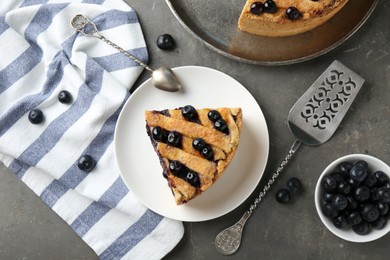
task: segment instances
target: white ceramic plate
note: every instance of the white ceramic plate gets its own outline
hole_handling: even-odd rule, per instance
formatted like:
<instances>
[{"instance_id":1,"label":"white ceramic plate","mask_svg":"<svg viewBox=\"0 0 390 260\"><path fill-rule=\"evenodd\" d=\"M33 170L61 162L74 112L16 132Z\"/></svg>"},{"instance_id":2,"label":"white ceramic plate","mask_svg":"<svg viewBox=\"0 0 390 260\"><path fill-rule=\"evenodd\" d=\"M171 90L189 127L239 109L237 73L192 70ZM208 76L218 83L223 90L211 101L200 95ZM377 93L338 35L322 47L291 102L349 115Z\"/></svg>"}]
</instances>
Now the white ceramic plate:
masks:
<instances>
[{"instance_id":1,"label":"white ceramic plate","mask_svg":"<svg viewBox=\"0 0 390 260\"><path fill-rule=\"evenodd\" d=\"M192 222L209 220L224 215L239 206L254 190L262 177L268 157L269 145L268 129L262 111L254 98L238 81L223 73L209 68L193 66L186 66L173 69L175 73L183 85L183 89L177 93L164 92L152 86L150 79L141 85L131 96L125 105L119 117L115 133L115 149L117 161L124 181L131 191L138 197L139 201L154 212L173 219ZM159 110L184 106L190 104L197 108L230 107L241 107L243 111L243 123L240 142L236 154L231 163L221 178L210 188L198 197L184 205L177 206L170 189L162 174L162 169L146 131L144 115L144 110Z\"/></svg>"}]
</instances>

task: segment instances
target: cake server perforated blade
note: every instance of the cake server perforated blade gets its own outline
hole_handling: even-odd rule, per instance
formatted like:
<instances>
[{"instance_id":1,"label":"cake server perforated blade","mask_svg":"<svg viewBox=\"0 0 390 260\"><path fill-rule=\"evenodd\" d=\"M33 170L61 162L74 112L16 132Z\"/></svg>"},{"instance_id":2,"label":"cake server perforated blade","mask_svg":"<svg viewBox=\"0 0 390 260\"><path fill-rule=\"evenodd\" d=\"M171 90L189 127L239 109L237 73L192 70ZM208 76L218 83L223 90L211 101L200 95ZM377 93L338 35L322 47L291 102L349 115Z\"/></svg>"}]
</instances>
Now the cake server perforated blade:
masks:
<instances>
[{"instance_id":1,"label":"cake server perforated blade","mask_svg":"<svg viewBox=\"0 0 390 260\"><path fill-rule=\"evenodd\" d=\"M240 246L243 229L246 222L263 199L280 174L298 149L302 143L309 145L319 145L329 140L336 130L356 97L364 82L363 78L341 63L336 60L330 65L293 106L289 113L287 122L291 131L297 138L291 147L287 155L250 207L238 222L220 232L215 239L215 246L218 252L224 255L230 255L236 252Z\"/></svg>"}]
</instances>

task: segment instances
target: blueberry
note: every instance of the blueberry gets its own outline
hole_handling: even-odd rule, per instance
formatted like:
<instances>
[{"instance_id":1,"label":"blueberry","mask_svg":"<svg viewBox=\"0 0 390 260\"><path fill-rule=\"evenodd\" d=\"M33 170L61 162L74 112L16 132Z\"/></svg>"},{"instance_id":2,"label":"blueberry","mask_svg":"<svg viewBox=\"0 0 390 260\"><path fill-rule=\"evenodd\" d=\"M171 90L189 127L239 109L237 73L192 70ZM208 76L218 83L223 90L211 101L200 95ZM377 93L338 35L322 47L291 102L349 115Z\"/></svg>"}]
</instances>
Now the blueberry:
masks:
<instances>
[{"instance_id":1,"label":"blueberry","mask_svg":"<svg viewBox=\"0 0 390 260\"><path fill-rule=\"evenodd\" d=\"M222 118L218 119L218 120L214 122L214 126L217 130L226 134L230 133L229 132L229 131L226 121L223 119Z\"/></svg>"},{"instance_id":2,"label":"blueberry","mask_svg":"<svg viewBox=\"0 0 390 260\"><path fill-rule=\"evenodd\" d=\"M63 91L59 92L58 97L59 102L64 104L68 104L72 102L72 96L70 92L65 90L61 90Z\"/></svg>"},{"instance_id":3,"label":"blueberry","mask_svg":"<svg viewBox=\"0 0 390 260\"><path fill-rule=\"evenodd\" d=\"M390 203L390 188L382 187L377 190L377 194L378 198L381 203L386 203L386 204Z\"/></svg>"},{"instance_id":4,"label":"blueberry","mask_svg":"<svg viewBox=\"0 0 390 260\"><path fill-rule=\"evenodd\" d=\"M378 203L377 207L378 207L380 214L380 215L384 216L385 214L386 216L389 211L389 204L379 203Z\"/></svg>"},{"instance_id":5,"label":"blueberry","mask_svg":"<svg viewBox=\"0 0 390 260\"><path fill-rule=\"evenodd\" d=\"M371 188L370 194L370 198L374 201L379 201L379 195L378 191L379 193L379 188L373 188L372 190Z\"/></svg>"},{"instance_id":6,"label":"blueberry","mask_svg":"<svg viewBox=\"0 0 390 260\"><path fill-rule=\"evenodd\" d=\"M284 204L290 201L291 197L290 192L286 189L283 188L278 191L277 190L276 196L276 200L280 203Z\"/></svg>"},{"instance_id":7,"label":"blueberry","mask_svg":"<svg viewBox=\"0 0 390 260\"><path fill-rule=\"evenodd\" d=\"M221 117L220 113L216 110L212 110L208 112L208 117L211 122L215 122L219 119L221 119Z\"/></svg>"},{"instance_id":8,"label":"blueberry","mask_svg":"<svg viewBox=\"0 0 390 260\"><path fill-rule=\"evenodd\" d=\"M363 219L367 221L368 222L373 222L378 219L378 218L380 215L379 209L375 206L371 204L367 204L362 207L361 212Z\"/></svg>"},{"instance_id":9,"label":"blueberry","mask_svg":"<svg viewBox=\"0 0 390 260\"><path fill-rule=\"evenodd\" d=\"M342 182L345 182L345 176L342 174L338 172L330 175L339 183Z\"/></svg>"},{"instance_id":10,"label":"blueberry","mask_svg":"<svg viewBox=\"0 0 390 260\"><path fill-rule=\"evenodd\" d=\"M352 228L354 232L360 235L364 235L368 234L370 230L369 227L368 223L364 221L362 221L362 222L356 225L353 225Z\"/></svg>"},{"instance_id":11,"label":"blueberry","mask_svg":"<svg viewBox=\"0 0 390 260\"><path fill-rule=\"evenodd\" d=\"M379 185L382 186L388 183L389 182L389 178L384 172L380 171L376 171L374 174L374 175L377 179Z\"/></svg>"},{"instance_id":12,"label":"blueberry","mask_svg":"<svg viewBox=\"0 0 390 260\"><path fill-rule=\"evenodd\" d=\"M360 213L358 212L352 212L348 214L347 219L348 223L353 226L353 225L357 225L357 224L361 223L362 219L363 220Z\"/></svg>"},{"instance_id":13,"label":"blueberry","mask_svg":"<svg viewBox=\"0 0 390 260\"><path fill-rule=\"evenodd\" d=\"M387 219L385 217L381 216L379 217L378 218L378 219L371 223L371 226L373 229L380 230L384 228L387 222Z\"/></svg>"},{"instance_id":14,"label":"blueberry","mask_svg":"<svg viewBox=\"0 0 390 260\"><path fill-rule=\"evenodd\" d=\"M264 7L262 3L260 2L255 2L251 4L250 8L250 12L255 15L259 15L263 13L264 11Z\"/></svg>"},{"instance_id":15,"label":"blueberry","mask_svg":"<svg viewBox=\"0 0 390 260\"><path fill-rule=\"evenodd\" d=\"M171 161L169 165L169 169L172 173L177 174L181 172L184 167L181 162L180 162L176 160L172 161Z\"/></svg>"},{"instance_id":16,"label":"blueberry","mask_svg":"<svg viewBox=\"0 0 390 260\"><path fill-rule=\"evenodd\" d=\"M158 126L157 126L152 129L152 138L156 141L160 142L164 142L164 144L167 140L167 134L166 130L165 130Z\"/></svg>"},{"instance_id":17,"label":"blueberry","mask_svg":"<svg viewBox=\"0 0 390 260\"><path fill-rule=\"evenodd\" d=\"M346 195L350 193L352 189L351 185L347 183L344 181L339 183L338 182L337 191L340 193L342 193Z\"/></svg>"},{"instance_id":18,"label":"blueberry","mask_svg":"<svg viewBox=\"0 0 390 260\"><path fill-rule=\"evenodd\" d=\"M201 152L206 145L206 142L201 138L197 138L193 140L192 145L194 149L200 152Z\"/></svg>"},{"instance_id":19,"label":"blueberry","mask_svg":"<svg viewBox=\"0 0 390 260\"><path fill-rule=\"evenodd\" d=\"M363 182L367 176L367 169L363 168L362 166L356 165L350 170L350 178L355 181L359 182Z\"/></svg>"},{"instance_id":20,"label":"blueberry","mask_svg":"<svg viewBox=\"0 0 390 260\"><path fill-rule=\"evenodd\" d=\"M333 193L325 192L327 191L323 192L322 197L323 200L327 202L332 202L332 200L334 195Z\"/></svg>"},{"instance_id":21,"label":"blueberry","mask_svg":"<svg viewBox=\"0 0 390 260\"><path fill-rule=\"evenodd\" d=\"M370 188L374 188L377 184L377 180L376 177L372 174L368 174L366 178L363 183L363 185L364 185Z\"/></svg>"},{"instance_id":22,"label":"blueberry","mask_svg":"<svg viewBox=\"0 0 390 260\"><path fill-rule=\"evenodd\" d=\"M265 1L263 5L264 7L264 12L269 13L275 13L277 11L277 7L274 1L272 0L268 0L266 1Z\"/></svg>"},{"instance_id":23,"label":"blueberry","mask_svg":"<svg viewBox=\"0 0 390 260\"><path fill-rule=\"evenodd\" d=\"M39 124L43 122L44 120L44 116L42 111L38 109L34 109L30 111L28 117L29 121L33 124Z\"/></svg>"},{"instance_id":24,"label":"blueberry","mask_svg":"<svg viewBox=\"0 0 390 260\"><path fill-rule=\"evenodd\" d=\"M302 190L302 186L301 182L298 178L294 177L292 177L287 180L287 187L290 192L290 193L294 194L300 192Z\"/></svg>"},{"instance_id":25,"label":"blueberry","mask_svg":"<svg viewBox=\"0 0 390 260\"><path fill-rule=\"evenodd\" d=\"M368 163L367 162L363 160L361 160L357 161L354 165L357 165L362 167L366 169L367 171L368 169Z\"/></svg>"},{"instance_id":26,"label":"blueberry","mask_svg":"<svg viewBox=\"0 0 390 260\"><path fill-rule=\"evenodd\" d=\"M184 118L191 121L192 120L194 120L198 118L198 115L196 110L193 106L189 105L185 106L181 109L182 114Z\"/></svg>"},{"instance_id":27,"label":"blueberry","mask_svg":"<svg viewBox=\"0 0 390 260\"><path fill-rule=\"evenodd\" d=\"M175 47L175 43L173 37L169 34L161 34L163 35L159 35L157 39L157 45L160 49L167 50L171 50Z\"/></svg>"},{"instance_id":28,"label":"blueberry","mask_svg":"<svg viewBox=\"0 0 390 260\"><path fill-rule=\"evenodd\" d=\"M326 176L323 178L322 185L325 191L329 192L333 192L336 191L337 185L337 181L331 176Z\"/></svg>"},{"instance_id":29,"label":"blueberry","mask_svg":"<svg viewBox=\"0 0 390 260\"><path fill-rule=\"evenodd\" d=\"M198 174L194 172L190 171L188 171L185 177L185 180L191 184L192 186L196 187L200 187L200 183Z\"/></svg>"},{"instance_id":30,"label":"blueberry","mask_svg":"<svg viewBox=\"0 0 390 260\"><path fill-rule=\"evenodd\" d=\"M340 163L337 167L338 172L344 175L349 174L349 172L353 166L354 165L350 162L344 162Z\"/></svg>"},{"instance_id":31,"label":"blueberry","mask_svg":"<svg viewBox=\"0 0 390 260\"><path fill-rule=\"evenodd\" d=\"M340 211L341 211L347 208L348 204L348 200L346 196L341 194L336 194L332 199L332 205L335 210Z\"/></svg>"},{"instance_id":32,"label":"blueberry","mask_svg":"<svg viewBox=\"0 0 390 260\"><path fill-rule=\"evenodd\" d=\"M87 172L91 172L96 165L96 163L94 159L90 156L88 155L84 155L80 157L78 161L78 168L83 171Z\"/></svg>"},{"instance_id":33,"label":"blueberry","mask_svg":"<svg viewBox=\"0 0 390 260\"><path fill-rule=\"evenodd\" d=\"M339 229L343 229L347 227L348 226L347 217L345 215L341 215L339 216L338 216L332 219L332 221L335 227Z\"/></svg>"},{"instance_id":34,"label":"blueberry","mask_svg":"<svg viewBox=\"0 0 390 260\"><path fill-rule=\"evenodd\" d=\"M301 18L302 15L297 8L293 7L289 7L286 11L286 15L288 19L292 20L296 20L300 18Z\"/></svg>"},{"instance_id":35,"label":"blueberry","mask_svg":"<svg viewBox=\"0 0 390 260\"><path fill-rule=\"evenodd\" d=\"M201 153L204 158L208 160L213 160L214 156L212 148L210 145L204 145L206 146L202 149Z\"/></svg>"},{"instance_id":36,"label":"blueberry","mask_svg":"<svg viewBox=\"0 0 390 260\"><path fill-rule=\"evenodd\" d=\"M347 196L348 203L347 210L355 210L359 208L359 203L351 196Z\"/></svg>"},{"instance_id":37,"label":"blueberry","mask_svg":"<svg viewBox=\"0 0 390 260\"><path fill-rule=\"evenodd\" d=\"M181 145L182 138L181 134L175 131L170 131L172 132L169 132L167 139L167 143L172 146L176 147L180 147Z\"/></svg>"},{"instance_id":38,"label":"blueberry","mask_svg":"<svg viewBox=\"0 0 390 260\"><path fill-rule=\"evenodd\" d=\"M365 186L360 186L355 189L354 197L358 202L362 202L367 201L370 197L371 193L369 188Z\"/></svg>"},{"instance_id":39,"label":"blueberry","mask_svg":"<svg viewBox=\"0 0 390 260\"><path fill-rule=\"evenodd\" d=\"M338 216L338 211L334 209L334 208L331 203L324 203L321 207L322 211L325 216L329 218L333 218L337 216Z\"/></svg>"}]
</instances>

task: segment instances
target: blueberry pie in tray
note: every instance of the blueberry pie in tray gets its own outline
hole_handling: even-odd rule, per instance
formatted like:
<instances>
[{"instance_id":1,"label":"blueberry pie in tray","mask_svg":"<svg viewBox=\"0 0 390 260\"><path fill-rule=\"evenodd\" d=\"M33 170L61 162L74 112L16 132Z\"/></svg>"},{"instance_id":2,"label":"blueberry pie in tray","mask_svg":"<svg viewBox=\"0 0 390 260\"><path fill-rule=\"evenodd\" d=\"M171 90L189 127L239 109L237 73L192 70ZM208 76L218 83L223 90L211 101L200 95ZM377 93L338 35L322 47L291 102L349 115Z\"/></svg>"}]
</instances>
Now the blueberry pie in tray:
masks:
<instances>
[{"instance_id":1,"label":"blueberry pie in tray","mask_svg":"<svg viewBox=\"0 0 390 260\"><path fill-rule=\"evenodd\" d=\"M323 24L331 18L344 7L348 0L260 0L247 0L239 19L238 26L241 30L254 34L273 37L294 35L311 30Z\"/></svg>"},{"instance_id":2,"label":"blueberry pie in tray","mask_svg":"<svg viewBox=\"0 0 390 260\"><path fill-rule=\"evenodd\" d=\"M183 107L175 109L158 111L145 111L145 116L147 132L155 150L158 155L163 171L163 175L167 180L178 206L196 197L206 190L216 182L231 161L237 149L240 137L240 132L242 124L242 112L240 108L195 109L191 104Z\"/></svg>"}]
</instances>

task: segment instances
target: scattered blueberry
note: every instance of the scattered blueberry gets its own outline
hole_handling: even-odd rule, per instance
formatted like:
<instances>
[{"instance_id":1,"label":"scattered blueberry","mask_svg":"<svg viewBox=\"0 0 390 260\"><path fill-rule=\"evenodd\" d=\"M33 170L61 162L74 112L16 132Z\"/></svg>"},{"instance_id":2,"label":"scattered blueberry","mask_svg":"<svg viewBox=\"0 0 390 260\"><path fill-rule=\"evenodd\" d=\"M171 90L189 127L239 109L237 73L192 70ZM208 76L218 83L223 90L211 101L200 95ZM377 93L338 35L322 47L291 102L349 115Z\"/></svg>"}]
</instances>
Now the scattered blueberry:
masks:
<instances>
[{"instance_id":1,"label":"scattered blueberry","mask_svg":"<svg viewBox=\"0 0 390 260\"><path fill-rule=\"evenodd\" d=\"M33 124L39 124L43 122L44 121L44 117L43 112L39 109L34 109L30 111L28 117L29 121Z\"/></svg>"},{"instance_id":2,"label":"scattered blueberry","mask_svg":"<svg viewBox=\"0 0 390 260\"><path fill-rule=\"evenodd\" d=\"M284 204L290 201L291 197L290 192L286 189L283 188L278 191L277 190L276 196L276 200L280 203Z\"/></svg>"},{"instance_id":3,"label":"scattered blueberry","mask_svg":"<svg viewBox=\"0 0 390 260\"><path fill-rule=\"evenodd\" d=\"M171 50L175 47L175 43L173 37L169 34L161 34L163 35L159 35L157 39L157 45L160 49L167 50Z\"/></svg>"},{"instance_id":4,"label":"scattered blueberry","mask_svg":"<svg viewBox=\"0 0 390 260\"><path fill-rule=\"evenodd\" d=\"M84 155L80 157L78 161L78 168L83 171L87 172L91 172L96 165L96 163L94 159L90 156L88 155Z\"/></svg>"},{"instance_id":5,"label":"scattered blueberry","mask_svg":"<svg viewBox=\"0 0 390 260\"><path fill-rule=\"evenodd\" d=\"M70 92L66 90L62 90L58 95L58 99L60 103L67 104L71 103L73 98L72 97L71 93Z\"/></svg>"},{"instance_id":6,"label":"scattered blueberry","mask_svg":"<svg viewBox=\"0 0 390 260\"><path fill-rule=\"evenodd\" d=\"M290 193L294 194L300 192L302 188L302 185L299 179L295 177L292 177L287 180L287 187L290 192Z\"/></svg>"}]
</instances>

